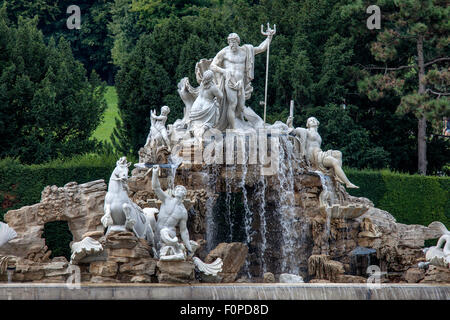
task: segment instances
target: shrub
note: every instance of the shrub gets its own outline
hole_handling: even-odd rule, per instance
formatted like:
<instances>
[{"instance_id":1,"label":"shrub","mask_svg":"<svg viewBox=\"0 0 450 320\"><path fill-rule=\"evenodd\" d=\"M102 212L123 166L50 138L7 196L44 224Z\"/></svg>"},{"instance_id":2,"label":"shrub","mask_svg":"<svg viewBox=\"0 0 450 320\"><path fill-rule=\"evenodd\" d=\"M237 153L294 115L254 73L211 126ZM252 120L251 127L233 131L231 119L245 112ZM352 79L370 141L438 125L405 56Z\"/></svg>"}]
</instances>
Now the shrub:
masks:
<instances>
[{"instance_id":1,"label":"shrub","mask_svg":"<svg viewBox=\"0 0 450 320\"><path fill-rule=\"evenodd\" d=\"M403 174L387 171L389 170L375 171L366 170L362 171L347 169L347 174L350 180L361 188L359 189L350 190L349 193L355 196L363 196L368 198L373 201L376 207L387 211L393 215L399 223L427 225L434 221L440 221L450 228L450 177L445 177L414 175Z\"/></svg>"},{"instance_id":2,"label":"shrub","mask_svg":"<svg viewBox=\"0 0 450 320\"><path fill-rule=\"evenodd\" d=\"M31 205L40 201L41 193L45 186L50 185L62 186L69 182L74 181L78 183L83 183L100 179L108 180L118 158L113 155L99 155L89 154L87 155L79 156L69 159L59 159L48 163L37 165L23 165L19 161L9 158L0 160L0 220L2 220L5 213L9 210L19 208L26 205Z\"/></svg>"}]
</instances>

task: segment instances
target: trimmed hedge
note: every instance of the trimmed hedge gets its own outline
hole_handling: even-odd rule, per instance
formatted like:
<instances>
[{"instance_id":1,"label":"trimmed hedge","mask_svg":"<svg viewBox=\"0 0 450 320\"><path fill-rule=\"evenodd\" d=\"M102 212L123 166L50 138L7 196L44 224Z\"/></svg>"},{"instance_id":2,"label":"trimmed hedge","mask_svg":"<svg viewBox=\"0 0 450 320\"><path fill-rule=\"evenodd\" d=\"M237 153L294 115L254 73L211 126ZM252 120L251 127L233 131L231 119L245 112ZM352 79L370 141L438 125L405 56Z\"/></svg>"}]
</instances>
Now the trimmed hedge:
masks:
<instances>
[{"instance_id":1,"label":"trimmed hedge","mask_svg":"<svg viewBox=\"0 0 450 320\"><path fill-rule=\"evenodd\" d=\"M347 176L352 182L360 187L360 189L348 189L351 195L368 198L374 202L375 206L392 214L399 223L428 225L434 221L439 221L443 223L450 229L450 177L424 176L403 174L387 171L389 170L374 171L368 170L360 171L353 169L346 169Z\"/></svg>"},{"instance_id":2,"label":"trimmed hedge","mask_svg":"<svg viewBox=\"0 0 450 320\"><path fill-rule=\"evenodd\" d=\"M100 179L108 180L118 158L112 155L85 155L66 160L56 160L45 164L37 165L22 165L18 161L11 159L6 159L0 160L0 221L3 221L4 214L9 210L16 209L27 205L31 205L39 202L41 198L41 193L45 186L50 185L64 186L68 182L75 181L79 184Z\"/></svg>"}]
</instances>

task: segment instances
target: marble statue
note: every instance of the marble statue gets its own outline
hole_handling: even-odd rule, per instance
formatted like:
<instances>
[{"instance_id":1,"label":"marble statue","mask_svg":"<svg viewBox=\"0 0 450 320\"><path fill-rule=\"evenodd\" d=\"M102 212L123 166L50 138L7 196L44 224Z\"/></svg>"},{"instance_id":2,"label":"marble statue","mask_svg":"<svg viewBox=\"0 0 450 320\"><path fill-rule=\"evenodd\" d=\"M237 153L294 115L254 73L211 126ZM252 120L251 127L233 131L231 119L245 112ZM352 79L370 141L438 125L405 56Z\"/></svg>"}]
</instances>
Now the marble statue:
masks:
<instances>
[{"instance_id":1,"label":"marble statue","mask_svg":"<svg viewBox=\"0 0 450 320\"><path fill-rule=\"evenodd\" d=\"M126 157L121 157L117 162L114 170L109 180L108 191L105 197L104 208L104 214L101 221L105 228L107 228L107 234L111 231L131 231L139 238L145 238L155 249L153 231L151 227L151 219L139 206L132 202L128 195L128 167L132 164L127 162Z\"/></svg>"},{"instance_id":2,"label":"marble statue","mask_svg":"<svg viewBox=\"0 0 450 320\"><path fill-rule=\"evenodd\" d=\"M0 223L0 247L7 243L9 241L17 237L17 232L16 234L15 230L8 226L8 224L1 222Z\"/></svg>"},{"instance_id":3,"label":"marble statue","mask_svg":"<svg viewBox=\"0 0 450 320\"><path fill-rule=\"evenodd\" d=\"M171 144L168 131L166 128L167 117L170 112L170 108L167 106L163 106L161 109L161 113L158 117L155 110L150 111L150 119L151 125L149 133L145 144L143 148L139 151L140 161L146 163L166 163L171 151Z\"/></svg>"},{"instance_id":4,"label":"marble statue","mask_svg":"<svg viewBox=\"0 0 450 320\"><path fill-rule=\"evenodd\" d=\"M333 169L334 175L337 181L344 184L348 188L359 188L348 180L342 168L342 152L335 150L321 151L321 145L322 139L318 132L319 121L314 116L307 119L307 129L301 128L292 129L292 119L288 119L288 124L291 128L291 133L297 137L300 147L300 152L306 159L309 165L315 169L331 175L332 173L330 169Z\"/></svg>"},{"instance_id":5,"label":"marble statue","mask_svg":"<svg viewBox=\"0 0 450 320\"><path fill-rule=\"evenodd\" d=\"M159 167L155 165L152 169L152 187L159 200L162 202L159 212L155 227L155 234L156 244L159 249L159 256L160 260L181 261L186 259L186 249L189 253L193 254L192 246L187 228L187 222L188 214L183 202L187 192L185 187L180 185L175 187L172 196L162 190L159 181ZM175 230L178 226L182 242L180 244Z\"/></svg>"},{"instance_id":6,"label":"marble statue","mask_svg":"<svg viewBox=\"0 0 450 320\"><path fill-rule=\"evenodd\" d=\"M191 107L189 115L189 120L190 120L188 129L192 132L195 138L199 142L201 142L204 132L215 125L219 115L218 100L222 100L223 95L214 82L214 75L212 71L208 70L204 72L198 95Z\"/></svg>"},{"instance_id":7,"label":"marble statue","mask_svg":"<svg viewBox=\"0 0 450 320\"><path fill-rule=\"evenodd\" d=\"M426 250L426 259L429 264L444 267L450 267L450 230L449 232L443 223L435 221L430 224L429 227L430 228L438 229L442 234L438 241L436 246L431 247Z\"/></svg>"},{"instance_id":8,"label":"marble statue","mask_svg":"<svg viewBox=\"0 0 450 320\"><path fill-rule=\"evenodd\" d=\"M193 257L193 261L198 270L208 275L212 275L216 276L222 269L223 261L219 258L209 264L204 263L198 258L193 256L199 245L190 239L187 227L187 222L188 214L183 202L187 192L184 186L178 185L173 191L173 196L161 189L159 178L159 167L155 165L152 169L152 187L158 198L162 203L159 211L157 221L153 215L159 210L155 209L148 215L152 215L151 224L155 231L156 243L159 249L159 259L163 261L185 261L188 256ZM180 242L177 236L177 227L179 228L179 232L182 241Z\"/></svg>"},{"instance_id":9,"label":"marble statue","mask_svg":"<svg viewBox=\"0 0 450 320\"><path fill-rule=\"evenodd\" d=\"M249 99L253 90L251 82L254 78L254 61L255 55L266 51L272 38L272 33L268 34L266 39L257 47L247 44L240 46L240 37L235 33L230 33L227 39L229 45L217 53L210 66L210 69L215 72L219 82L219 86L224 94L224 98L222 102L220 117L216 127L220 130L241 128L238 119L242 122L244 121L243 116L245 101Z\"/></svg>"},{"instance_id":10,"label":"marble statue","mask_svg":"<svg viewBox=\"0 0 450 320\"><path fill-rule=\"evenodd\" d=\"M166 125L167 117L170 112L170 108L167 106L163 106L161 109L161 115L159 116L156 115L156 110L152 110L150 114L151 125L149 134L147 138L146 145L149 144L153 147L164 145L170 150L170 143L167 132Z\"/></svg>"},{"instance_id":11,"label":"marble statue","mask_svg":"<svg viewBox=\"0 0 450 320\"><path fill-rule=\"evenodd\" d=\"M240 37L235 33L230 33L227 39L229 45L218 52L213 59L202 59L196 64L195 71L198 83L202 83L204 72L210 69L213 73L213 79L218 88L221 93L222 98L216 94L219 110L219 114L213 127L221 131L228 129L255 129L255 123L259 127L263 127L263 122L250 108L245 106L245 101L249 99L253 90L251 82L254 78L254 65L255 55L266 51L272 39L274 32L267 32L267 37L259 46L255 47L253 45L247 44L240 46ZM192 120L191 116L195 116L192 112L193 107L197 97L200 93L200 88L193 88L189 83L188 78L183 78L178 85L178 92L185 105L185 115L182 121L174 125L179 127L184 126L188 126Z\"/></svg>"},{"instance_id":12,"label":"marble statue","mask_svg":"<svg viewBox=\"0 0 450 320\"><path fill-rule=\"evenodd\" d=\"M71 246L71 253L72 251L70 263L73 264L77 264L83 259L88 256L97 255L103 252L103 247L100 242L90 237L86 237L80 241L74 242Z\"/></svg>"}]
</instances>

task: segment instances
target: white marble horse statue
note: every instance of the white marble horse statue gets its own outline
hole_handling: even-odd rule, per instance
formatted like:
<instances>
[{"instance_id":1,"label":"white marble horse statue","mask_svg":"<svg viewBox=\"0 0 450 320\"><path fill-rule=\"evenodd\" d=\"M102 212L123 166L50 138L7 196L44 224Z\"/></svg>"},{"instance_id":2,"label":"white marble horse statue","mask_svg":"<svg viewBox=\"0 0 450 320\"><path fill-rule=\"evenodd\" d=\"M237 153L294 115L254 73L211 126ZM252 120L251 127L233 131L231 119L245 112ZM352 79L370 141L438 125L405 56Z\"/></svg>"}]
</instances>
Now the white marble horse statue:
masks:
<instances>
[{"instance_id":1,"label":"white marble horse statue","mask_svg":"<svg viewBox=\"0 0 450 320\"><path fill-rule=\"evenodd\" d=\"M137 205L131 201L128 195L128 167L132 164L127 162L126 157L121 157L117 162L114 170L109 180L108 191L105 197L104 208L104 214L101 221L105 228L107 228L107 234L111 231L132 231L139 238L144 238L154 249L155 247L153 231L151 225L153 216L147 213Z\"/></svg>"}]
</instances>

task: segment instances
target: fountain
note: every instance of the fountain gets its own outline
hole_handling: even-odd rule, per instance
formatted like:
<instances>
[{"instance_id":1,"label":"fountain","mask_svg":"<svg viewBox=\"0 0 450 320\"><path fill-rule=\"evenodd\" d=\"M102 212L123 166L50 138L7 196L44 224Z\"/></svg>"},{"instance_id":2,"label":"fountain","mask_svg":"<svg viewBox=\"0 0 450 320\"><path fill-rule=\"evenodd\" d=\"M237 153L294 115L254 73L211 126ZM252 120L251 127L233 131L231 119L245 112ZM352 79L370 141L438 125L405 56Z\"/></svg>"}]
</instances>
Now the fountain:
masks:
<instances>
[{"instance_id":1,"label":"fountain","mask_svg":"<svg viewBox=\"0 0 450 320\"><path fill-rule=\"evenodd\" d=\"M159 297L204 298L213 294L215 298L265 298L298 299L306 297L298 288L310 288L313 297L366 299L374 294L360 296L358 292L368 281L367 269L386 272L385 282L404 281L418 283L428 283L450 277L448 266L448 229L437 223L426 226L400 224L388 213L374 207L370 200L349 195L345 188L357 188L346 176L342 168L342 154L336 150L322 151L317 118L309 117L305 128L293 127L293 106L286 122L267 123L245 104L252 92L254 56L268 49L275 31L270 29L264 34L268 37L258 46L247 45L239 46L239 35L229 34L228 45L212 59L203 59L196 64L195 71L199 87L193 88L186 77L178 83L178 92L185 105L184 117L166 127L169 106L163 106L159 116L152 110L150 132L146 143L139 151L139 159L129 178L127 158L120 158L107 186L103 180L89 182L81 185L71 182L62 187L51 186L43 189L41 203L9 211L5 216L6 225L1 225L0 257L14 256L14 263L7 264L5 279L0 271L0 281L64 283L72 278L72 269L77 270L81 282L98 283L113 283L119 287L119 283L177 284L181 287L175 294L171 286L148 287L147 294ZM50 259L49 251L41 237L43 225L52 220L66 220L74 237L71 262L62 257ZM449 298L449 288L433 289L423 286L425 297ZM421 249L425 239L442 238L426 255ZM423 289L412 288L410 292L402 287L398 291L407 299ZM377 295L382 299L398 289L393 285ZM360 285L344 294L346 282ZM293 285L287 291L273 282ZM245 63L236 63L232 55L238 55ZM109 295L110 289L98 287L102 294ZM183 289L186 284L192 286L189 294ZM196 286L200 282L211 286Z\"/></svg>"}]
</instances>

